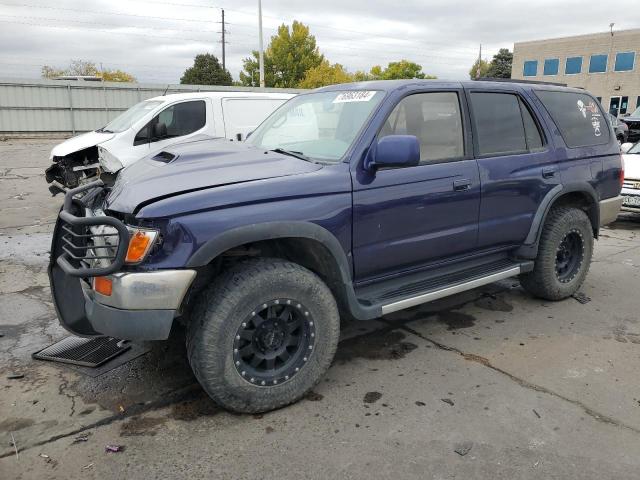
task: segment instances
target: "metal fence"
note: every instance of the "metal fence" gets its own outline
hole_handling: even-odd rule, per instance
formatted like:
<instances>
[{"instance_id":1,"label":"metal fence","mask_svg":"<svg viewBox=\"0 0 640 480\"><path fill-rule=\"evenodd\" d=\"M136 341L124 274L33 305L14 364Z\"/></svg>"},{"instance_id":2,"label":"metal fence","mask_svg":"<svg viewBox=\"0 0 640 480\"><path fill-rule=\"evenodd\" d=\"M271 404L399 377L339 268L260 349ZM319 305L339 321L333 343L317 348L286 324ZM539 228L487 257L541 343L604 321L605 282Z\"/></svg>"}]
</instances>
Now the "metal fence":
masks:
<instances>
[{"instance_id":1,"label":"metal fence","mask_svg":"<svg viewBox=\"0 0 640 480\"><path fill-rule=\"evenodd\" d=\"M73 134L98 128L136 103L145 99L165 94L207 91L297 92L301 90L226 86L147 84L104 82L41 80L20 80L0 78L0 135L52 134Z\"/></svg>"}]
</instances>

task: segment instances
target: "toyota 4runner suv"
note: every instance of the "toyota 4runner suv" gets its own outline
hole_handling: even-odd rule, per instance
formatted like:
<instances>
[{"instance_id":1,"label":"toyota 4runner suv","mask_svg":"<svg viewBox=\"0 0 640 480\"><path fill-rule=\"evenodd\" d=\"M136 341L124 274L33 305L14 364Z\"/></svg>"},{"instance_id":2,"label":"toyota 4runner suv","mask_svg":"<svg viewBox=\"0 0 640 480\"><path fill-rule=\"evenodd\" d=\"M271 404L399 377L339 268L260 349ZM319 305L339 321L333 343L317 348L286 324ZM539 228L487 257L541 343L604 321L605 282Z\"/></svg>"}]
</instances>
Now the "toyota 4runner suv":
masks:
<instances>
[{"instance_id":1,"label":"toyota 4runner suv","mask_svg":"<svg viewBox=\"0 0 640 480\"><path fill-rule=\"evenodd\" d=\"M198 381L213 399L226 408L241 412L262 412L294 402L314 386L329 367L338 345L340 318L368 320L516 275L524 289L545 300L561 300L575 293L585 279L600 226L613 221L620 210L623 168L617 140L596 99L585 91L544 84L500 82L450 82L406 80L329 86L292 98L263 122L244 143L215 140L184 142L125 168L110 189L97 182L68 191L54 231L49 272L53 297L61 324L76 335L141 340L165 340L176 322L186 325L188 358Z\"/></svg>"}]
</instances>

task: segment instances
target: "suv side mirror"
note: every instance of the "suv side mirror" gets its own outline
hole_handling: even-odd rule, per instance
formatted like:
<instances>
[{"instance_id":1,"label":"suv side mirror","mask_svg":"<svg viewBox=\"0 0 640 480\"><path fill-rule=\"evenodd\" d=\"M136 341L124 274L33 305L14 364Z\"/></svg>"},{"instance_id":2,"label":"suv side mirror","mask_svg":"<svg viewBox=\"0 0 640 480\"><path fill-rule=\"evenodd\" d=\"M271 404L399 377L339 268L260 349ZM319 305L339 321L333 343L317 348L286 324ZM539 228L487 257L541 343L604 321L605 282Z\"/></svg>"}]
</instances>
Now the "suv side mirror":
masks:
<instances>
[{"instance_id":1,"label":"suv side mirror","mask_svg":"<svg viewBox=\"0 0 640 480\"><path fill-rule=\"evenodd\" d=\"M152 137L155 139L159 139L166 138L167 136L167 129L166 124L162 122L159 122L153 125L153 133Z\"/></svg>"},{"instance_id":2,"label":"suv side mirror","mask_svg":"<svg viewBox=\"0 0 640 480\"><path fill-rule=\"evenodd\" d=\"M387 167L409 167L418 165L420 161L420 145L416 136L410 135L389 135L379 139L373 150L368 157L366 164L366 168L370 170Z\"/></svg>"},{"instance_id":3,"label":"suv side mirror","mask_svg":"<svg viewBox=\"0 0 640 480\"><path fill-rule=\"evenodd\" d=\"M621 152L621 153L625 154L626 153L632 148L634 144L629 142L625 143L623 143L620 148Z\"/></svg>"}]
</instances>

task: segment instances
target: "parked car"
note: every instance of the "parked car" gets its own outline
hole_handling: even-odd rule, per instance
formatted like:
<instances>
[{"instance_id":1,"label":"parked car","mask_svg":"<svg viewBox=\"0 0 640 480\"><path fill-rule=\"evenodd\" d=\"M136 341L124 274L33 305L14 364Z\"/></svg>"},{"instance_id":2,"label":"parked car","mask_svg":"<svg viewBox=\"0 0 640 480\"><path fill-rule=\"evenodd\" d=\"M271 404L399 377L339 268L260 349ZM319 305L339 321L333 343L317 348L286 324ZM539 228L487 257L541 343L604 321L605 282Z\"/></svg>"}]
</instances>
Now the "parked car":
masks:
<instances>
[{"instance_id":1,"label":"parked car","mask_svg":"<svg viewBox=\"0 0 640 480\"><path fill-rule=\"evenodd\" d=\"M625 169L625 176L622 190L621 192L623 200L622 205L622 210L636 213L640 213L640 141L634 144L630 143L623 144L621 148Z\"/></svg>"},{"instance_id":2,"label":"parked car","mask_svg":"<svg viewBox=\"0 0 640 480\"><path fill-rule=\"evenodd\" d=\"M628 142L636 142L640 141L640 106L633 112L627 116L621 118L620 120L625 123L628 127L629 131L628 136Z\"/></svg>"},{"instance_id":3,"label":"parked car","mask_svg":"<svg viewBox=\"0 0 640 480\"><path fill-rule=\"evenodd\" d=\"M278 109L242 143L207 140L181 143L125 168L111 189L98 182L68 191L54 231L49 271L53 298L61 324L77 336L105 335L132 340L166 340L176 322L186 325L188 359L201 386L220 405L239 412L262 412L292 403L312 388L331 364L338 342L341 318L368 320L516 275L526 291L545 300L561 300L575 293L586 277L600 226L615 220L621 205L622 167L620 149L596 99L584 90L540 84L496 82L451 82L408 80L335 85L299 95Z\"/></svg>"},{"instance_id":4,"label":"parked car","mask_svg":"<svg viewBox=\"0 0 640 480\"><path fill-rule=\"evenodd\" d=\"M611 124L619 144L621 145L627 142L629 132L629 128L626 123L620 120L614 115L610 113L607 113Z\"/></svg>"},{"instance_id":5,"label":"parked car","mask_svg":"<svg viewBox=\"0 0 640 480\"><path fill-rule=\"evenodd\" d=\"M51 184L50 191L55 194L97 179L103 174L105 181L110 181L119 170L154 152L158 152L170 145L197 137L222 137L232 140L241 141L273 111L294 95L290 93L220 92L199 92L167 95L153 98L138 103L98 130L73 137L54 147L49 157L53 163L46 171L46 181Z\"/></svg>"}]
</instances>

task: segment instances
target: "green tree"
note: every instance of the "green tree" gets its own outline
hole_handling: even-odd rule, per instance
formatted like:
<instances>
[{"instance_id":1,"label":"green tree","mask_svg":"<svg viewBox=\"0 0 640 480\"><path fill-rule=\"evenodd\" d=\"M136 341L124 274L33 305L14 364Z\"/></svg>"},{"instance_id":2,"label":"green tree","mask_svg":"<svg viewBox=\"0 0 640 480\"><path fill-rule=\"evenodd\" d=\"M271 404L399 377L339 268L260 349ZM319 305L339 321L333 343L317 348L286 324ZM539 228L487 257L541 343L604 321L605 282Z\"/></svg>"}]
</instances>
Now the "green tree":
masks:
<instances>
[{"instance_id":1,"label":"green tree","mask_svg":"<svg viewBox=\"0 0 640 480\"><path fill-rule=\"evenodd\" d=\"M490 63L485 60L476 60L476 61L471 68L469 72L469 76L472 80L477 78L486 77L488 76L488 72L490 67ZM478 76L478 63L480 63L480 71Z\"/></svg>"},{"instance_id":2,"label":"green tree","mask_svg":"<svg viewBox=\"0 0 640 480\"><path fill-rule=\"evenodd\" d=\"M180 84L213 85L232 85L233 81L231 74L225 69L223 69L217 57L210 53L196 55L193 66L186 69L180 80Z\"/></svg>"},{"instance_id":3,"label":"green tree","mask_svg":"<svg viewBox=\"0 0 640 480\"><path fill-rule=\"evenodd\" d=\"M326 59L321 64L315 67L310 68L306 73L304 78L298 85L299 88L306 88L310 89L317 88L328 85L352 82L354 79L353 75L349 74L342 65L337 63L332 65Z\"/></svg>"},{"instance_id":4,"label":"green tree","mask_svg":"<svg viewBox=\"0 0 640 480\"><path fill-rule=\"evenodd\" d=\"M494 55L487 73L487 77L500 78L511 78L511 74L513 58L513 54L506 48L501 48L498 53Z\"/></svg>"},{"instance_id":5,"label":"green tree","mask_svg":"<svg viewBox=\"0 0 640 480\"><path fill-rule=\"evenodd\" d=\"M354 81L383 80L406 79L434 79L437 77L430 75L426 75L422 70L422 65L404 59L397 62L390 62L385 69L379 65L373 66L368 73L363 71L358 71L353 75Z\"/></svg>"},{"instance_id":6,"label":"green tree","mask_svg":"<svg viewBox=\"0 0 640 480\"><path fill-rule=\"evenodd\" d=\"M317 46L315 37L311 35L308 27L300 22L294 21L291 28L283 23L279 28L276 35L272 36L264 55L265 85L271 87L291 88L298 86L305 76L307 71L320 65L324 59ZM253 51L251 57L243 59L243 70L240 74L240 80L245 85L256 85L258 80L258 51Z\"/></svg>"}]
</instances>

